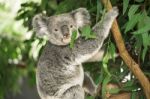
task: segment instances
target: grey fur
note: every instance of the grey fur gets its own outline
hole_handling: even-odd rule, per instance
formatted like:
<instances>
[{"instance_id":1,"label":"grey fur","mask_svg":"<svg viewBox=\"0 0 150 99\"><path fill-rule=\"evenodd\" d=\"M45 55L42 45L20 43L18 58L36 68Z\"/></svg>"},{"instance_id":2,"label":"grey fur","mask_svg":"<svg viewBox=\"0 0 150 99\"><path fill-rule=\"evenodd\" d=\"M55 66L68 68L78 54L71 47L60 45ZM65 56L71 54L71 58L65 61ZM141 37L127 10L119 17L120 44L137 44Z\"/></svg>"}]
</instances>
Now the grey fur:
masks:
<instances>
[{"instance_id":1,"label":"grey fur","mask_svg":"<svg viewBox=\"0 0 150 99\"><path fill-rule=\"evenodd\" d=\"M38 62L37 73L36 72L37 82L37 86L39 94L42 99L84 99L84 91L82 87L83 86L83 81L90 81L89 84L93 84L91 85L90 85L87 92L90 92L91 95L93 95L96 89L96 88L90 76L86 76L84 80L84 74L82 66L82 63L88 61L88 60L96 55L101 48L104 41L108 35L112 24L114 20L117 16L118 14L118 9L114 8L110 11L105 14L103 20L102 20L95 25L92 29L96 34L96 39L85 40L84 38L78 37L73 48L69 48L69 47L68 43L61 43L60 37L61 39L63 34L61 30L59 33L54 33L54 28L61 29L59 28L67 24L69 30L71 30L69 26L70 24L74 25L74 29L76 29L90 23L90 18L89 14L87 10L83 8L80 8L76 10L71 12L72 13L67 13L60 15L55 16L47 17L40 15L35 16L33 20L33 26L35 30L40 36L44 35L48 36L48 41L42 53ZM71 36L72 31L69 31L69 32Z\"/></svg>"}]
</instances>

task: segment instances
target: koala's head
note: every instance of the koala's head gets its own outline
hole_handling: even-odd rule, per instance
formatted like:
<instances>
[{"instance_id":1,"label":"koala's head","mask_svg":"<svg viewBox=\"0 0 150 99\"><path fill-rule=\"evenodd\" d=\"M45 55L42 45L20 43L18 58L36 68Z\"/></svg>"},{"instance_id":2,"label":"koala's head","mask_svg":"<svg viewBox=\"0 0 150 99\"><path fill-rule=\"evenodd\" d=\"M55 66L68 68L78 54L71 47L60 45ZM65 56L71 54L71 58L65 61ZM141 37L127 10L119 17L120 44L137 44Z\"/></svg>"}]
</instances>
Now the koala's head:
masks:
<instances>
[{"instance_id":1,"label":"koala's head","mask_svg":"<svg viewBox=\"0 0 150 99\"><path fill-rule=\"evenodd\" d=\"M71 38L73 31L77 31L78 29L79 28L84 26L90 24L90 16L88 11L84 8L81 8L77 9L69 13L68 13L57 15L52 16L48 17L41 14L36 15L33 19L33 27L37 35L37 36L41 37L46 36L51 43L57 45L68 45L70 43L71 39ZM79 37L79 33L77 33L77 38Z\"/></svg>"}]
</instances>

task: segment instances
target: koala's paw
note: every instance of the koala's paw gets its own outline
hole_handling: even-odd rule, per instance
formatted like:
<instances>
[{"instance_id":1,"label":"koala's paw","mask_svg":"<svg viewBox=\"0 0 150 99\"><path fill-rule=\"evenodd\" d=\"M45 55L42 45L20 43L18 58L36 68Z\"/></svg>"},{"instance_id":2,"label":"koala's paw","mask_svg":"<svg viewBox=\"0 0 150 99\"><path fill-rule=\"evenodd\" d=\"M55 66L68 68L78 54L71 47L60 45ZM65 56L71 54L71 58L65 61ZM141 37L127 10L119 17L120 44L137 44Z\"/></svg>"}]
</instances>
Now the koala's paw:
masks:
<instances>
[{"instance_id":1,"label":"koala's paw","mask_svg":"<svg viewBox=\"0 0 150 99\"><path fill-rule=\"evenodd\" d=\"M117 7L113 7L108 13L108 15L112 18L116 18L118 16L119 12L118 8Z\"/></svg>"},{"instance_id":2,"label":"koala's paw","mask_svg":"<svg viewBox=\"0 0 150 99\"><path fill-rule=\"evenodd\" d=\"M119 13L119 9L117 7L113 7L112 10L112 15L117 16L118 16Z\"/></svg>"}]
</instances>

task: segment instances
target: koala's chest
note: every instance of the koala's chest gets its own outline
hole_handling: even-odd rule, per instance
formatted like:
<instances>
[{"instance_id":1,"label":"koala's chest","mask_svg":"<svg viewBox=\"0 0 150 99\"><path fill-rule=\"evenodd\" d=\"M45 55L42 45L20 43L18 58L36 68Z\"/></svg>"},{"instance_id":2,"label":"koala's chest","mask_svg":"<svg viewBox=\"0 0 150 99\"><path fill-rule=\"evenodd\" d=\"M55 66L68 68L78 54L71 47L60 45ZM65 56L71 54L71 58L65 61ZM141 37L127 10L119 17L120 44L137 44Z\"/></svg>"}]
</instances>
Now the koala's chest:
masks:
<instances>
[{"instance_id":1,"label":"koala's chest","mask_svg":"<svg viewBox=\"0 0 150 99\"><path fill-rule=\"evenodd\" d=\"M69 69L64 73L67 74L67 78L69 78L67 80L68 82L60 86L60 90L56 93L59 95L60 95L73 86L79 85L82 86L84 77L84 73L83 70L82 65L77 66L73 67L75 66L68 66L71 68L67 68Z\"/></svg>"},{"instance_id":2,"label":"koala's chest","mask_svg":"<svg viewBox=\"0 0 150 99\"><path fill-rule=\"evenodd\" d=\"M72 78L71 83L82 84L84 76L84 73L82 65L75 65L73 66L68 66L67 69L66 73L67 75L71 75L71 77L72 75L71 80Z\"/></svg>"},{"instance_id":3,"label":"koala's chest","mask_svg":"<svg viewBox=\"0 0 150 99\"><path fill-rule=\"evenodd\" d=\"M84 73L82 65L79 65L77 71L78 71L75 76L75 78L74 78L72 83L78 84L82 86L84 77Z\"/></svg>"},{"instance_id":4,"label":"koala's chest","mask_svg":"<svg viewBox=\"0 0 150 99\"><path fill-rule=\"evenodd\" d=\"M82 65L78 65L74 66L69 66L68 71L67 69L66 73L68 76L72 76L70 80L69 81L70 84L77 85L81 85L82 87L84 77L84 73Z\"/></svg>"}]
</instances>

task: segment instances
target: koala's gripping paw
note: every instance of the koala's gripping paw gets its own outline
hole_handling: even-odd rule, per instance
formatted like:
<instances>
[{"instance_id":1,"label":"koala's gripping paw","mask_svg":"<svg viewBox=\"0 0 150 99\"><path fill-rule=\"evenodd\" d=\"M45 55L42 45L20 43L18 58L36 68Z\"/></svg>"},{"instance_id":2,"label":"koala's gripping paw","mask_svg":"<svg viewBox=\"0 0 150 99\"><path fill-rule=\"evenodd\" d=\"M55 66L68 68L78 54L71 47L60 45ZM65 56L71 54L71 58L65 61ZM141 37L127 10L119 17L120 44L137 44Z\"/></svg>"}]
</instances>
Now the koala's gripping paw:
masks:
<instances>
[{"instance_id":1,"label":"koala's gripping paw","mask_svg":"<svg viewBox=\"0 0 150 99\"><path fill-rule=\"evenodd\" d=\"M108 13L109 15L107 16L110 16L112 18L116 18L118 16L119 12L118 8L117 7L113 7Z\"/></svg>"},{"instance_id":2,"label":"koala's gripping paw","mask_svg":"<svg viewBox=\"0 0 150 99\"><path fill-rule=\"evenodd\" d=\"M117 7L113 7L112 10L112 15L115 17L117 17L119 13L119 9Z\"/></svg>"}]
</instances>

